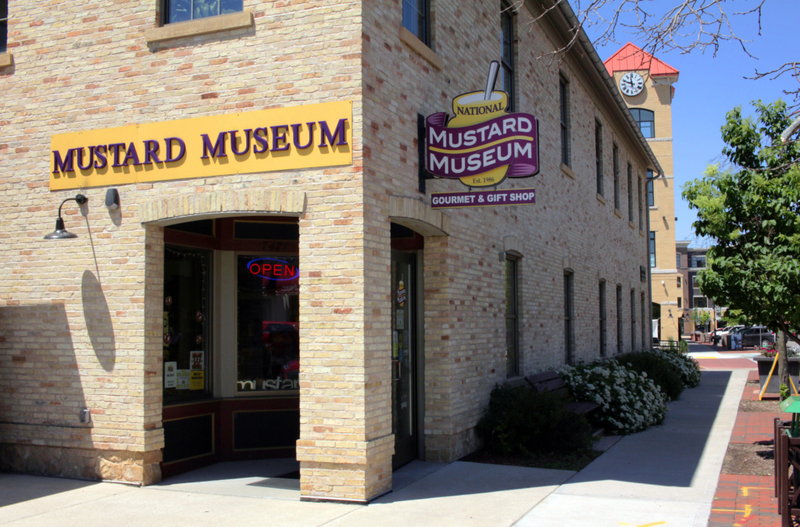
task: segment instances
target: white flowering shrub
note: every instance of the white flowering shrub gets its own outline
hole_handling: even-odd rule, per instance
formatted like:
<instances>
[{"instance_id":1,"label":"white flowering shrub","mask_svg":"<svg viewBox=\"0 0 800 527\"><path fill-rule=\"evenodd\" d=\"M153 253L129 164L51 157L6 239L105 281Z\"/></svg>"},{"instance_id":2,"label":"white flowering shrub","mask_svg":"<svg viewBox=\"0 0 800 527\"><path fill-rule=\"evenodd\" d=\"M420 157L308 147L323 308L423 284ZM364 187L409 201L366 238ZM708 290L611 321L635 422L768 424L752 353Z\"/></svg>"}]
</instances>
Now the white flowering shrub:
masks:
<instances>
[{"instance_id":1,"label":"white flowering shrub","mask_svg":"<svg viewBox=\"0 0 800 527\"><path fill-rule=\"evenodd\" d=\"M593 414L593 419L611 433L629 434L643 430L652 425L661 423L666 415L668 398L644 373L640 374L628 369L613 359L565 366L558 372L562 380L567 384L576 400L596 402L600 407Z\"/></svg>"},{"instance_id":2,"label":"white flowering shrub","mask_svg":"<svg viewBox=\"0 0 800 527\"><path fill-rule=\"evenodd\" d=\"M683 383L686 388L693 388L699 385L701 378L701 373L699 363L693 358L678 351L662 350L645 350L645 352L653 353L662 357L670 362L679 372Z\"/></svg>"}]
</instances>

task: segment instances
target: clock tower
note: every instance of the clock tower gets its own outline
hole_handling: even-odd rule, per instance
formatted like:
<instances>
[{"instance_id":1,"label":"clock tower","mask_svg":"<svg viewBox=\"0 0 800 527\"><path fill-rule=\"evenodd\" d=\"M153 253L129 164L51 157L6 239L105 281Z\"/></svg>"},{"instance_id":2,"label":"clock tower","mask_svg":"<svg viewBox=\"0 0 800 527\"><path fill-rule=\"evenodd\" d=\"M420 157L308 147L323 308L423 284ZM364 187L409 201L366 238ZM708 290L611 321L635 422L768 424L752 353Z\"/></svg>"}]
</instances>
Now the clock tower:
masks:
<instances>
[{"instance_id":1,"label":"clock tower","mask_svg":"<svg viewBox=\"0 0 800 527\"><path fill-rule=\"evenodd\" d=\"M678 81L679 71L631 43L627 43L604 63L649 145L665 173L652 180L653 174L647 174L648 178L646 198L649 210L649 230L648 234L654 333L662 340L674 339L676 343L680 339L681 317L689 310L682 303L684 285L679 278L675 233L675 224L672 122L671 106L675 95L674 83Z\"/></svg>"}]
</instances>

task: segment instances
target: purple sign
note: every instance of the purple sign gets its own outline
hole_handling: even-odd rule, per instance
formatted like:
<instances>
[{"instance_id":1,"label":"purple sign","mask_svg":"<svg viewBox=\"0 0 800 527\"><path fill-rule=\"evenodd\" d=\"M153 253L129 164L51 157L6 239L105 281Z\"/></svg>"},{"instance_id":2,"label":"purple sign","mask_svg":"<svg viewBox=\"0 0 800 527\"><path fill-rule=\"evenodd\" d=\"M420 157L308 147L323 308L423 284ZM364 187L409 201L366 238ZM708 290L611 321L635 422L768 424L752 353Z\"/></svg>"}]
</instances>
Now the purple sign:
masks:
<instances>
[{"instance_id":1,"label":"purple sign","mask_svg":"<svg viewBox=\"0 0 800 527\"><path fill-rule=\"evenodd\" d=\"M535 203L535 189L513 189L504 191L485 191L450 193L432 193L431 208L447 208L491 206L522 204L531 204Z\"/></svg>"},{"instance_id":2,"label":"purple sign","mask_svg":"<svg viewBox=\"0 0 800 527\"><path fill-rule=\"evenodd\" d=\"M447 113L441 112L427 117L427 168L434 175L446 178L460 178L479 175L500 167L508 166L507 177L528 177L539 172L538 151L538 124L536 118L531 115L523 113L506 114L480 123L462 127L447 127Z\"/></svg>"}]
</instances>

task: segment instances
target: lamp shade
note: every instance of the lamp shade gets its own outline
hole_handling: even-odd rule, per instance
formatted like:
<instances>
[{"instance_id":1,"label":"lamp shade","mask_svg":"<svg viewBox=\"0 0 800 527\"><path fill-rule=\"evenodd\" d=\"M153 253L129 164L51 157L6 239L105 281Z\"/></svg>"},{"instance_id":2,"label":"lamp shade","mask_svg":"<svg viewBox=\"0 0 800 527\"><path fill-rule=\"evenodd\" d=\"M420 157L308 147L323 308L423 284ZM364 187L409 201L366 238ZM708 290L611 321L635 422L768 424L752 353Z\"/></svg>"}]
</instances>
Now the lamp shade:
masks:
<instances>
[{"instance_id":1,"label":"lamp shade","mask_svg":"<svg viewBox=\"0 0 800 527\"><path fill-rule=\"evenodd\" d=\"M75 234L68 232L65 228L64 222L62 218L58 216L54 232L48 234L44 236L44 239L50 240L55 239L63 239L75 238L79 237Z\"/></svg>"}]
</instances>

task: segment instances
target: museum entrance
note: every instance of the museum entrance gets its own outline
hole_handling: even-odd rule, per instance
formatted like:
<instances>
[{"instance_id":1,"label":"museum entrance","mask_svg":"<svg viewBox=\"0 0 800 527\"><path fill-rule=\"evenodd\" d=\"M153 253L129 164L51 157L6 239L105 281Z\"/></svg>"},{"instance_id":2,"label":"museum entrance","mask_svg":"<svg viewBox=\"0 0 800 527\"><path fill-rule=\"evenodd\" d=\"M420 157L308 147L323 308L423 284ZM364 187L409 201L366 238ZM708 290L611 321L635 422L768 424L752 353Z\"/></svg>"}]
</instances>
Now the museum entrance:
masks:
<instances>
[{"instance_id":1,"label":"museum entrance","mask_svg":"<svg viewBox=\"0 0 800 527\"><path fill-rule=\"evenodd\" d=\"M295 457L295 444L299 436L299 293L298 224L295 218L227 217L190 222L164 227L163 360L164 364L162 417L165 439L161 474L166 477L221 461Z\"/></svg>"},{"instance_id":2,"label":"museum entrance","mask_svg":"<svg viewBox=\"0 0 800 527\"><path fill-rule=\"evenodd\" d=\"M422 346L417 329L417 315L419 307L418 296L419 287L417 270L418 266L417 258L421 253L423 238L410 229L394 223L391 225L392 237L391 270L391 350L392 428L395 439L395 453L392 461L394 470L419 457L419 453L423 451L421 431L423 427L421 410L423 395L421 378L423 369L420 351Z\"/></svg>"}]
</instances>

